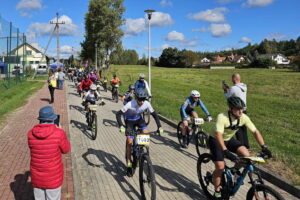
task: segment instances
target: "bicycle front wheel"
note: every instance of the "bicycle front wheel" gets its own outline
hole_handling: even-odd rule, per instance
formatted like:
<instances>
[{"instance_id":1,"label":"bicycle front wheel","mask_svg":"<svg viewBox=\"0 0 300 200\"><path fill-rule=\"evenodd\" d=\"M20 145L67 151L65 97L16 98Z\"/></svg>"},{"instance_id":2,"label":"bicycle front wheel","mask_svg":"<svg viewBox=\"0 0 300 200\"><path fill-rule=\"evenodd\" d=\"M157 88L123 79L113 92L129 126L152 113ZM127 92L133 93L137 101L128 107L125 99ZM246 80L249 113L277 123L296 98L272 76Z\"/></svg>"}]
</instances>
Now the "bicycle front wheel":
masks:
<instances>
[{"instance_id":1,"label":"bicycle front wheel","mask_svg":"<svg viewBox=\"0 0 300 200\"><path fill-rule=\"evenodd\" d=\"M284 198L276 191L270 187L266 185L262 184L258 184L256 185L251 187L248 192L247 194L247 198L245 199L250 200L264 199L273 200L284 200Z\"/></svg>"},{"instance_id":2,"label":"bicycle front wheel","mask_svg":"<svg viewBox=\"0 0 300 200\"><path fill-rule=\"evenodd\" d=\"M208 149L208 137L206 133L202 131L198 131L196 135L195 141L196 149L198 156L200 156L201 155L200 150L200 148L203 148ZM206 151L205 153L207 153Z\"/></svg>"},{"instance_id":3,"label":"bicycle front wheel","mask_svg":"<svg viewBox=\"0 0 300 200\"><path fill-rule=\"evenodd\" d=\"M92 124L91 131L92 135L91 136L92 140L95 140L97 136L97 115L94 113L93 112L91 123L92 121L91 126Z\"/></svg>"},{"instance_id":4,"label":"bicycle front wheel","mask_svg":"<svg viewBox=\"0 0 300 200\"><path fill-rule=\"evenodd\" d=\"M139 174L139 179L141 195L141 199L145 200L148 199L155 200L156 198L156 187L154 171L149 155L145 154L142 157L140 165Z\"/></svg>"},{"instance_id":5,"label":"bicycle front wheel","mask_svg":"<svg viewBox=\"0 0 300 200\"><path fill-rule=\"evenodd\" d=\"M147 126L150 122L150 112L148 109L144 111L142 116Z\"/></svg>"},{"instance_id":6,"label":"bicycle front wheel","mask_svg":"<svg viewBox=\"0 0 300 200\"><path fill-rule=\"evenodd\" d=\"M205 153L200 156L199 156L197 164L197 172L199 181L203 191L208 198L209 199L214 199L213 194L214 196L214 186L212 182L213 172L214 167L215 169L212 159L212 155L208 153Z\"/></svg>"},{"instance_id":7,"label":"bicycle front wheel","mask_svg":"<svg viewBox=\"0 0 300 200\"><path fill-rule=\"evenodd\" d=\"M177 136L180 146L184 145L183 144L183 141L182 130L184 127L183 122L179 122L177 126Z\"/></svg>"}]
</instances>

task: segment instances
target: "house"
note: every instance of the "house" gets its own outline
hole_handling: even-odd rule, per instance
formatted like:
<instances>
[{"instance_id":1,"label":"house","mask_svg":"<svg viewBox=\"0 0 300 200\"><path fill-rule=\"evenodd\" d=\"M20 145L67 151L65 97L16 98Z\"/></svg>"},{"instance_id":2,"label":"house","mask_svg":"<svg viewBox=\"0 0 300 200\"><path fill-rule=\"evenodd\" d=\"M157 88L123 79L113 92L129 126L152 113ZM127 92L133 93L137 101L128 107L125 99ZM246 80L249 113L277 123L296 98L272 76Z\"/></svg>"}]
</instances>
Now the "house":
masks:
<instances>
[{"instance_id":1,"label":"house","mask_svg":"<svg viewBox=\"0 0 300 200\"><path fill-rule=\"evenodd\" d=\"M205 57L199 61L202 63L210 63L210 59L209 59Z\"/></svg>"},{"instance_id":2,"label":"house","mask_svg":"<svg viewBox=\"0 0 300 200\"><path fill-rule=\"evenodd\" d=\"M28 43L25 43L20 45L11 51L10 56L7 56L5 60L10 62L8 63L10 63L12 67L19 64L20 63L25 66L29 66L34 69L37 69L38 65L41 64L46 64L46 57L41 50Z\"/></svg>"},{"instance_id":3,"label":"house","mask_svg":"<svg viewBox=\"0 0 300 200\"><path fill-rule=\"evenodd\" d=\"M290 64L290 60L282 54L265 54L257 56L260 58L269 58L276 62L276 64Z\"/></svg>"},{"instance_id":4,"label":"house","mask_svg":"<svg viewBox=\"0 0 300 200\"><path fill-rule=\"evenodd\" d=\"M246 60L244 56L238 55L237 54L235 55L232 54L231 56L227 56L226 58L226 62L227 61L234 63L241 63L246 61L244 60Z\"/></svg>"},{"instance_id":5,"label":"house","mask_svg":"<svg viewBox=\"0 0 300 200\"><path fill-rule=\"evenodd\" d=\"M216 57L214 57L214 63L221 63L225 61L226 57L220 57L219 55Z\"/></svg>"}]
</instances>

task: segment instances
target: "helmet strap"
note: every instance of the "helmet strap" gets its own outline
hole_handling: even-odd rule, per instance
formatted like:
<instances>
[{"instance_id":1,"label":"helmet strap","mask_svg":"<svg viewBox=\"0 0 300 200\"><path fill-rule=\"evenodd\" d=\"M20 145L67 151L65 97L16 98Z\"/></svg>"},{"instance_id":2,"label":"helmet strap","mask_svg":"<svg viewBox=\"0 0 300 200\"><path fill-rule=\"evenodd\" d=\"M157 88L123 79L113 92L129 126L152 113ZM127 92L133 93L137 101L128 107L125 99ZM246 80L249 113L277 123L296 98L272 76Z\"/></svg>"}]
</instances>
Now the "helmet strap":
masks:
<instances>
[{"instance_id":1,"label":"helmet strap","mask_svg":"<svg viewBox=\"0 0 300 200\"><path fill-rule=\"evenodd\" d=\"M228 116L230 124L229 128L232 130L235 130L239 128L240 120L241 119L237 118L237 124L236 125L232 125L231 113L232 113L229 109L228 114Z\"/></svg>"}]
</instances>

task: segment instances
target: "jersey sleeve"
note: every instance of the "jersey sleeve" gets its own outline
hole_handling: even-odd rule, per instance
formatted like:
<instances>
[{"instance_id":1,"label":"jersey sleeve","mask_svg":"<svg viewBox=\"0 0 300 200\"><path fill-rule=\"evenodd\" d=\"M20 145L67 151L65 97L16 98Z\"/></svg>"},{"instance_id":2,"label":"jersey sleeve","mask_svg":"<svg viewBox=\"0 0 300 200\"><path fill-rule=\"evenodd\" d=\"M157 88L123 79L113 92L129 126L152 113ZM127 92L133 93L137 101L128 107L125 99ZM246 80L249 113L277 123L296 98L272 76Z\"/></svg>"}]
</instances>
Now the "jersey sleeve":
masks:
<instances>
[{"instance_id":1,"label":"jersey sleeve","mask_svg":"<svg viewBox=\"0 0 300 200\"><path fill-rule=\"evenodd\" d=\"M153 113L155 111L150 103L148 101L147 109L151 112L149 113Z\"/></svg>"},{"instance_id":2,"label":"jersey sleeve","mask_svg":"<svg viewBox=\"0 0 300 200\"><path fill-rule=\"evenodd\" d=\"M224 116L223 118L222 114L220 114L217 116L215 131L220 133L223 134L225 129L225 125Z\"/></svg>"},{"instance_id":3,"label":"jersey sleeve","mask_svg":"<svg viewBox=\"0 0 300 200\"><path fill-rule=\"evenodd\" d=\"M257 129L253 123L247 115L243 114L244 115L244 119L246 127L252 132L256 131Z\"/></svg>"},{"instance_id":4,"label":"jersey sleeve","mask_svg":"<svg viewBox=\"0 0 300 200\"><path fill-rule=\"evenodd\" d=\"M131 104L130 102L126 104L126 105L121 108L121 110L123 113L128 112L126 111L130 108Z\"/></svg>"},{"instance_id":5,"label":"jersey sleeve","mask_svg":"<svg viewBox=\"0 0 300 200\"><path fill-rule=\"evenodd\" d=\"M199 99L199 105L203 111L207 116L210 115L210 114L207 109L203 102Z\"/></svg>"}]
</instances>

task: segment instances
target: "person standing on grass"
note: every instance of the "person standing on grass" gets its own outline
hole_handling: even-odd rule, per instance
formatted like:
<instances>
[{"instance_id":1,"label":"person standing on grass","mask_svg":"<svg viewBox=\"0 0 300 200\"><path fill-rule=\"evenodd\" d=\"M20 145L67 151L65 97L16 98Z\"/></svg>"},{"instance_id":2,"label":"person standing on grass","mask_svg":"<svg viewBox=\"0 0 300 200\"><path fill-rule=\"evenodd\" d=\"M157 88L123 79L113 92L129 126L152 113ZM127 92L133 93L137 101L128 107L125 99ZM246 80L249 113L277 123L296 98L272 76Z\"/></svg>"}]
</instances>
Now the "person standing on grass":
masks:
<instances>
[{"instance_id":1,"label":"person standing on grass","mask_svg":"<svg viewBox=\"0 0 300 200\"><path fill-rule=\"evenodd\" d=\"M50 104L54 103L54 92L56 87L57 87L56 83L57 85L57 80L54 73L51 71L49 72L48 83L48 87L50 94L51 97Z\"/></svg>"},{"instance_id":2,"label":"person standing on grass","mask_svg":"<svg viewBox=\"0 0 300 200\"><path fill-rule=\"evenodd\" d=\"M70 144L67 138L66 134L64 130L58 127L59 121L59 117L54 112L53 108L50 106L46 106L40 109L38 118L39 124L34 126L27 134L28 138L28 143L30 151L31 160L30 161L30 168L31 178L35 200L59 200L61 197L61 187L63 182L64 172L64 168L62 160L62 154L67 154L70 150Z\"/></svg>"},{"instance_id":3,"label":"person standing on grass","mask_svg":"<svg viewBox=\"0 0 300 200\"><path fill-rule=\"evenodd\" d=\"M230 87L226 84L223 82L222 87L224 91L224 95L226 98L227 99L231 97L239 97L244 102L245 106L242 113L247 114L246 109L246 103L247 89L247 85L241 82L241 78L239 74L238 73L234 73L232 76L232 81L234 85ZM244 125L237 131L236 136L237 140L238 140L245 146L249 149L250 147L247 134L247 129L245 125Z\"/></svg>"},{"instance_id":4,"label":"person standing on grass","mask_svg":"<svg viewBox=\"0 0 300 200\"><path fill-rule=\"evenodd\" d=\"M63 85L65 77L65 75L63 71L62 71L60 67L58 70L58 87L59 89L63 89Z\"/></svg>"}]
</instances>

